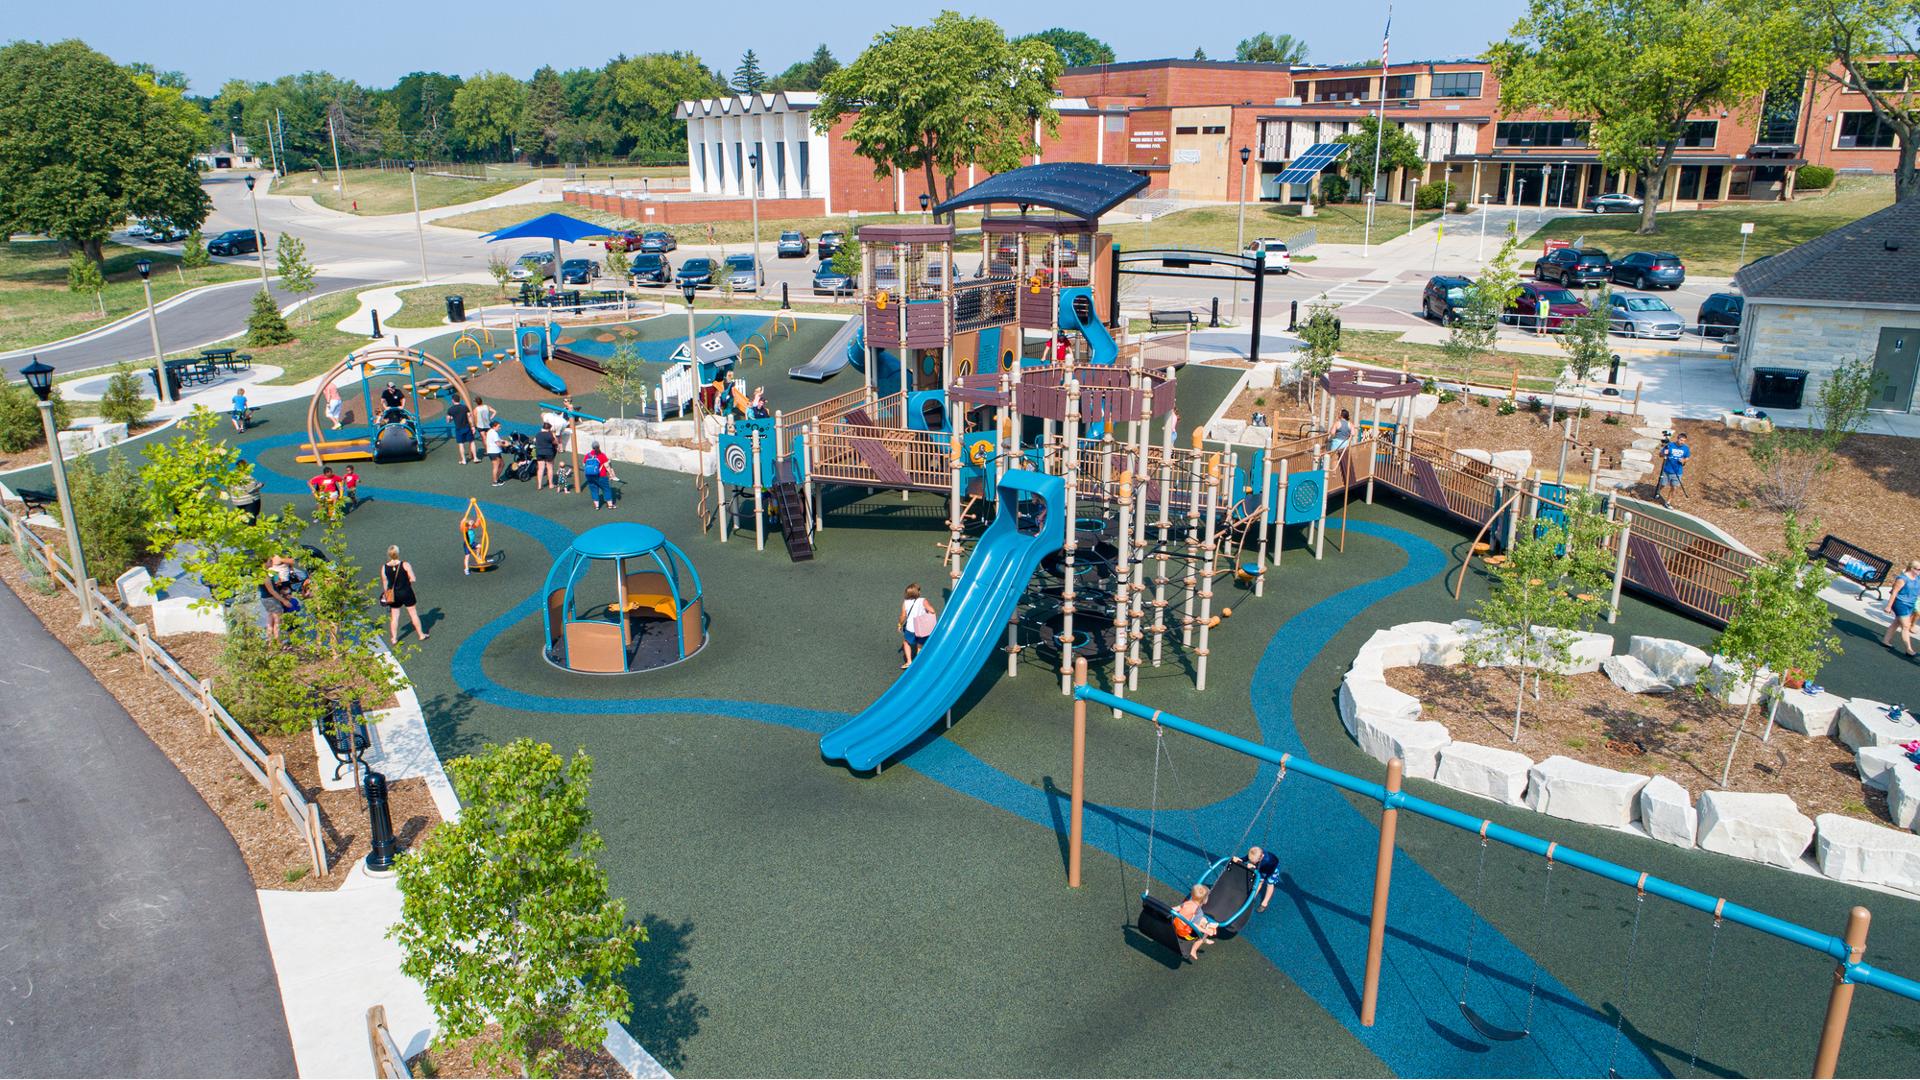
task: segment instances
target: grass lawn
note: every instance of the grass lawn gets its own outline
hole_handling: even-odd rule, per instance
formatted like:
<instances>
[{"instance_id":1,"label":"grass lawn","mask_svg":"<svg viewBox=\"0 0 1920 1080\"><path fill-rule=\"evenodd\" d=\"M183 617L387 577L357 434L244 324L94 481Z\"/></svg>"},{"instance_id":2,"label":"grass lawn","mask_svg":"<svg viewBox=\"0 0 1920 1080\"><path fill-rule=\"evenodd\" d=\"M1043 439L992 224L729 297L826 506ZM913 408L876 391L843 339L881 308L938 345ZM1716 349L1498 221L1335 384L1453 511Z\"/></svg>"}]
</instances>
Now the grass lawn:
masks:
<instances>
[{"instance_id":1,"label":"grass lawn","mask_svg":"<svg viewBox=\"0 0 1920 1080\"><path fill-rule=\"evenodd\" d=\"M310 195L321 205L330 209L369 216L411 212L413 204L408 175L404 169L380 170L363 168L345 171L345 195L334 190L334 173L305 172L292 174L274 185L275 193L291 195ZM421 173L417 176L420 209L425 210L479 200L519 187L527 179L506 179L472 180Z\"/></svg>"},{"instance_id":2,"label":"grass lawn","mask_svg":"<svg viewBox=\"0 0 1920 1080\"><path fill-rule=\"evenodd\" d=\"M576 205L561 205L557 211L579 219L624 229L666 228L684 244L749 244L753 234L751 221L655 226L622 218L617 215ZM920 223L921 214L863 214L854 219L843 216L778 219L763 217L760 223L760 240L770 259L772 245L782 230L799 229L811 240L827 229L850 233L862 225L894 223ZM454 228L486 232L510 226L556 209L550 205L497 207L440 219L433 224ZM964 213L957 215L958 228L977 227L980 215ZM957 242L959 247L978 243L977 239Z\"/></svg>"},{"instance_id":3,"label":"grass lawn","mask_svg":"<svg viewBox=\"0 0 1920 1080\"><path fill-rule=\"evenodd\" d=\"M359 292L341 292L318 297L287 315L287 321L297 340L286 344L264 348L247 346L244 334L216 343L215 347L230 347L249 353L256 364L271 365L282 369L282 375L265 381L263 385L289 385L323 373L353 349L368 344L367 334L342 332L334 326L359 307ZM195 349L169 356L198 357L201 350Z\"/></svg>"},{"instance_id":4,"label":"grass lawn","mask_svg":"<svg viewBox=\"0 0 1920 1080\"><path fill-rule=\"evenodd\" d=\"M1691 273L1728 277L1739 268L1741 247L1740 223L1751 222L1756 226L1745 249L1747 262L1783 251L1885 207L1893 202L1891 177L1841 177L1829 193L1783 202L1745 204L1694 211L1662 212L1656 218L1656 233L1650 236L1637 235L1639 220L1635 215L1577 215L1552 219L1532 238L1531 247L1546 239L1573 240L1582 237L1613 254L1637 250L1670 250L1681 255Z\"/></svg>"},{"instance_id":5,"label":"grass lawn","mask_svg":"<svg viewBox=\"0 0 1920 1080\"><path fill-rule=\"evenodd\" d=\"M451 294L465 297L469 311L497 301L499 293L493 284L460 283L445 285L430 285L404 290L398 294L403 306L399 312L383 321L386 326L401 328L419 328L440 326L445 318L445 300Z\"/></svg>"},{"instance_id":6,"label":"grass lawn","mask_svg":"<svg viewBox=\"0 0 1920 1080\"><path fill-rule=\"evenodd\" d=\"M1236 206L1214 206L1177 211L1147 223L1116 223L1109 228L1116 242L1129 250L1169 245L1221 251L1235 251L1240 208ZM1281 212L1279 204L1247 205L1244 238L1272 237L1290 241L1311 229L1315 243L1361 243L1365 233L1363 205L1342 205L1320 208L1313 218L1303 218L1292 212ZM1408 218L1404 208L1388 205L1377 210L1370 240L1377 244L1408 232ZM1417 212L1416 226L1438 217L1439 210Z\"/></svg>"},{"instance_id":7,"label":"grass lawn","mask_svg":"<svg viewBox=\"0 0 1920 1080\"><path fill-rule=\"evenodd\" d=\"M1399 332L1345 329L1341 336L1340 357L1393 367L1406 366L1416 374L1452 373L1451 362L1440 345L1404 341ZM1561 354L1537 354L1499 351L1484 357L1473 371L1472 381L1485 385L1501 385L1509 382L1517 363L1521 386L1532 384L1545 388L1554 385L1565 360Z\"/></svg>"},{"instance_id":8,"label":"grass lawn","mask_svg":"<svg viewBox=\"0 0 1920 1080\"><path fill-rule=\"evenodd\" d=\"M538 178L578 179L584 181L604 179L624 179L664 177L684 177L689 175L689 167L685 165L650 166L621 164L593 165L585 167L549 166L537 166L517 164L488 164L483 167L488 178L516 178L521 181Z\"/></svg>"},{"instance_id":9,"label":"grass lawn","mask_svg":"<svg viewBox=\"0 0 1920 1080\"><path fill-rule=\"evenodd\" d=\"M57 241L13 240L0 247L0 351L54 342L121 318L143 308L146 301L134 263L143 256L153 261L152 288L156 303L192 287L256 276L257 268L218 263L194 270L180 269L178 255L109 244L104 248L107 286L101 296L106 314L92 295L70 292L66 275L70 256Z\"/></svg>"}]
</instances>

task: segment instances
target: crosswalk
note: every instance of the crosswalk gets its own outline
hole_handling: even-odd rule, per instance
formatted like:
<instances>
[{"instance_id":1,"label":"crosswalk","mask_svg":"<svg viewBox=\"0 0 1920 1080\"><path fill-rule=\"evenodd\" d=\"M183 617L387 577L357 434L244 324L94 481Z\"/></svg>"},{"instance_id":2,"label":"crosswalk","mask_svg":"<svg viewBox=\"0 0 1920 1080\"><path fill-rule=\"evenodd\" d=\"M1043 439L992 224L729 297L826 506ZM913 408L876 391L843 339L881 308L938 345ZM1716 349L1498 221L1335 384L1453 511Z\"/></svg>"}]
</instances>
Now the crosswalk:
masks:
<instances>
[{"instance_id":1,"label":"crosswalk","mask_svg":"<svg viewBox=\"0 0 1920 1080\"><path fill-rule=\"evenodd\" d=\"M1352 306L1364 303L1385 291L1391 286L1392 282L1379 283L1361 280L1340 283L1330 287L1314 297L1314 301L1326 301L1340 307Z\"/></svg>"}]
</instances>

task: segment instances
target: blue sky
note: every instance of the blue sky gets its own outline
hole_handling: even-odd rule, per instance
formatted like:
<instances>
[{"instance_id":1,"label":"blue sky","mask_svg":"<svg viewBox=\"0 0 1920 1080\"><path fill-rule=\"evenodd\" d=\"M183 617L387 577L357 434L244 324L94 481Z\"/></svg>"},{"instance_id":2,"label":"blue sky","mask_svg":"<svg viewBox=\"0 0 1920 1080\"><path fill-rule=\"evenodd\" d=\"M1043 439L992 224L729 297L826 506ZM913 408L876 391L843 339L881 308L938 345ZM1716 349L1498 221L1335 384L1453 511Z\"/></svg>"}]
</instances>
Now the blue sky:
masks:
<instances>
[{"instance_id":1,"label":"blue sky","mask_svg":"<svg viewBox=\"0 0 1920 1080\"><path fill-rule=\"evenodd\" d=\"M435 70L464 75L491 68L524 77L545 62L557 67L598 66L614 55L687 48L729 72L747 47L756 50L766 68L776 72L824 41L844 62L888 25L925 21L945 6L993 18L1013 34L1060 26L1087 31L1109 42L1122 60L1189 55L1200 46L1214 59L1231 58L1236 41L1259 30L1291 32L1309 42L1313 62L1348 62L1377 56L1386 12L1385 0L1309 5L1207 0L1190 8L1163 0L1112 0L1074 5L988 0L969 5L862 0L728 0L681 3L634 0L560 6L491 0L442 5L413 0L343 0L291 5L134 2L12 3L0 35L49 41L76 36L121 62L140 60L188 74L196 93L212 94L229 77L256 79L320 68L380 87L413 70ZM1504 32L1524 7L1524 0L1473 0L1451 4L1401 0L1394 13L1394 57L1430 60L1475 54Z\"/></svg>"}]
</instances>

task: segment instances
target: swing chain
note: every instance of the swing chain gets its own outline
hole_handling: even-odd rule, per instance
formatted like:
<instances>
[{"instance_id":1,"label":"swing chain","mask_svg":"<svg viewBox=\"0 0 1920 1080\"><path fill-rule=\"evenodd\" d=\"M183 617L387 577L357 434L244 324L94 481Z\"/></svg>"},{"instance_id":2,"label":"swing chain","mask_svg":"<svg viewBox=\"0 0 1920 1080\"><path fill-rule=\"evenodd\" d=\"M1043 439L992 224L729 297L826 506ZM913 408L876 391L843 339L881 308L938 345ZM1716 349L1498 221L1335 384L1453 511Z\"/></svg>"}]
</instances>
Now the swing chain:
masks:
<instances>
[{"instance_id":1,"label":"swing chain","mask_svg":"<svg viewBox=\"0 0 1920 1080\"><path fill-rule=\"evenodd\" d=\"M1551 907L1552 893L1552 874L1556 865L1551 853L1558 843L1549 845L1540 913L1537 917L1537 949L1544 951L1547 940L1547 915ZM1529 987L1528 1004L1524 1028L1530 1034L1537 996L1538 983L1541 970L1541 963L1537 955Z\"/></svg>"},{"instance_id":2,"label":"swing chain","mask_svg":"<svg viewBox=\"0 0 1920 1080\"><path fill-rule=\"evenodd\" d=\"M1165 745L1164 729L1158 724L1156 719L1155 726L1156 748L1152 781L1152 792L1150 805L1149 838L1146 866L1147 884L1150 889L1153 878L1153 857L1157 826L1158 797L1160 765Z\"/></svg>"},{"instance_id":3,"label":"swing chain","mask_svg":"<svg viewBox=\"0 0 1920 1080\"><path fill-rule=\"evenodd\" d=\"M1695 1029L1689 1056L1688 1069L1690 1074L1697 1074L1697 1061L1704 1030L1707 1007L1711 995L1713 975L1716 961L1719 932L1723 924L1722 914L1727 901L1722 897L1716 904L1709 941L1708 955L1701 985L1701 997L1697 1007Z\"/></svg>"},{"instance_id":4,"label":"swing chain","mask_svg":"<svg viewBox=\"0 0 1920 1080\"><path fill-rule=\"evenodd\" d=\"M1486 860L1489 842L1485 834L1484 822L1480 839L1481 843L1476 865L1475 883L1473 892L1475 917L1470 920L1465 952L1460 990L1457 995L1457 1003L1464 1006L1466 1002L1466 993L1470 977L1478 926L1481 920L1477 916L1477 910L1481 898Z\"/></svg>"},{"instance_id":5,"label":"swing chain","mask_svg":"<svg viewBox=\"0 0 1920 1080\"><path fill-rule=\"evenodd\" d=\"M1610 1041L1607 1058L1607 1073L1611 1077L1620 1075L1613 1068L1618 1045L1624 1026L1624 1015L1631 998L1641 918L1647 893L1644 887L1648 875L1643 872L1636 886L1636 905L1633 918L1620 1004L1616 1010L1616 1024L1613 1037Z\"/></svg>"}]
</instances>

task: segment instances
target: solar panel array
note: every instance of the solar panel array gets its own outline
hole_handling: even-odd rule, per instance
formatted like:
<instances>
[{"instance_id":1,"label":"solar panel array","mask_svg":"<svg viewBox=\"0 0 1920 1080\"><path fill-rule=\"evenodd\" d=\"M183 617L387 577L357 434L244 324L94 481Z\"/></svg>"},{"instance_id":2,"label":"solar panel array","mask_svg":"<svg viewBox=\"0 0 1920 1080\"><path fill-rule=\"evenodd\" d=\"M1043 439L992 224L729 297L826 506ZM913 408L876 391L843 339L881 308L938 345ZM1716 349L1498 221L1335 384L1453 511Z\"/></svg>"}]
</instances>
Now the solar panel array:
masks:
<instances>
[{"instance_id":1,"label":"solar panel array","mask_svg":"<svg viewBox=\"0 0 1920 1080\"><path fill-rule=\"evenodd\" d=\"M1322 143L1313 145L1294 159L1287 169L1278 176L1275 183L1300 185L1311 184L1322 171L1340 157L1347 149L1346 145L1338 143Z\"/></svg>"}]
</instances>

